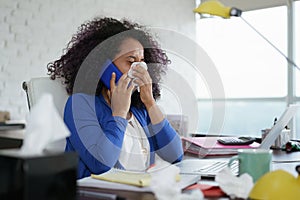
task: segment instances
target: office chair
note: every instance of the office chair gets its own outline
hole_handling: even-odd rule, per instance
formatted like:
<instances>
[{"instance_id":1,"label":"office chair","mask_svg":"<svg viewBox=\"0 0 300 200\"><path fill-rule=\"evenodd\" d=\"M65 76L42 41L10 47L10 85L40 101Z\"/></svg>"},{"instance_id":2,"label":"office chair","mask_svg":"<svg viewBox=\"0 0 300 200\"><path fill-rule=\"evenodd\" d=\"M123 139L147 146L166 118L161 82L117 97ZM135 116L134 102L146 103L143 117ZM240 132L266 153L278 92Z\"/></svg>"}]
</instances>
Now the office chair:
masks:
<instances>
[{"instance_id":1,"label":"office chair","mask_svg":"<svg viewBox=\"0 0 300 200\"><path fill-rule=\"evenodd\" d=\"M54 102L54 104L58 111L61 117L63 117L65 104L67 100L68 96L67 92L60 79L51 80L49 77L36 77L38 78L33 78L28 81L24 81L22 86L25 91L26 91L27 97L27 101L29 109L30 109L37 103L39 99L43 94L48 93L52 94Z\"/></svg>"},{"instance_id":2,"label":"office chair","mask_svg":"<svg viewBox=\"0 0 300 200\"><path fill-rule=\"evenodd\" d=\"M66 103L68 96L67 92L60 79L52 80L48 77L35 77L37 78L33 78L28 81L24 81L22 85L22 86L26 93L29 110L36 104L43 94L48 93L52 94L55 107L56 107L58 112L63 119L64 111L65 103ZM65 140L61 140L54 143L47 149L61 152L64 151L65 146L66 142Z\"/></svg>"}]
</instances>

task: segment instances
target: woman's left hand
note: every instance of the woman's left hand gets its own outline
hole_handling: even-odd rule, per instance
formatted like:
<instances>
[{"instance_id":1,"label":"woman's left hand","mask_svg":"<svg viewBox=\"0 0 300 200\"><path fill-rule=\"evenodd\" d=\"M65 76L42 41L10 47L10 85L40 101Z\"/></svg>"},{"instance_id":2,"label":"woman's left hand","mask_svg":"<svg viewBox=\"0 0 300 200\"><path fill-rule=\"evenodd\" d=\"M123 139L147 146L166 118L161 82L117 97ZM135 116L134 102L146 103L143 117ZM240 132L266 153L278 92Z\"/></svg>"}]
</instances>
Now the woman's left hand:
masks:
<instances>
[{"instance_id":1,"label":"woman's left hand","mask_svg":"<svg viewBox=\"0 0 300 200\"><path fill-rule=\"evenodd\" d=\"M142 67L138 65L136 65L133 69L133 76L135 77L134 82L139 85L140 89L140 96L141 100L147 108L150 108L153 104L154 106L155 102L152 92L152 80L147 70Z\"/></svg>"}]
</instances>

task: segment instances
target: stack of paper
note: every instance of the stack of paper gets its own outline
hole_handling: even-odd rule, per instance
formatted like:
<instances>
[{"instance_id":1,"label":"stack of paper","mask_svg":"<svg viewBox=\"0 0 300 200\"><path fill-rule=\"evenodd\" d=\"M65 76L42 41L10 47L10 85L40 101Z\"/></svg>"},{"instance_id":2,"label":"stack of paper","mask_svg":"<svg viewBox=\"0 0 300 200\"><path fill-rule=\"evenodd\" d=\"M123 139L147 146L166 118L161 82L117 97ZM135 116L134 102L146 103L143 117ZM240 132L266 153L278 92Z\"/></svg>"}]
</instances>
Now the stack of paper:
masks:
<instances>
[{"instance_id":1,"label":"stack of paper","mask_svg":"<svg viewBox=\"0 0 300 200\"><path fill-rule=\"evenodd\" d=\"M190 153L195 154L202 156L211 155L226 155L237 154L238 149L256 148L259 147L259 143L254 142L250 145L225 145L221 144L217 141L219 137L182 137L183 146L185 151Z\"/></svg>"}]
</instances>

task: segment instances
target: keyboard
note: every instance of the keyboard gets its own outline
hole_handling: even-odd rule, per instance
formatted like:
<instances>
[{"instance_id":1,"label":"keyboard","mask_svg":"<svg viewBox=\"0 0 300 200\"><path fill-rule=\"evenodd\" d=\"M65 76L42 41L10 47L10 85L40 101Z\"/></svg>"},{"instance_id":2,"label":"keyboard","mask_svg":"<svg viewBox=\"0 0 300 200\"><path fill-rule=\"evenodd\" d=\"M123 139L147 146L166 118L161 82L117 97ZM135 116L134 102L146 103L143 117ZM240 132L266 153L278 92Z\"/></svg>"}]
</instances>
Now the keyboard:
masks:
<instances>
[{"instance_id":1,"label":"keyboard","mask_svg":"<svg viewBox=\"0 0 300 200\"><path fill-rule=\"evenodd\" d=\"M220 161L216 160L196 159L186 159L188 160L184 160L181 162L176 164L180 169L180 173L183 174L196 174L201 176L201 178L213 178L223 169L228 166L228 160L222 160ZM238 175L238 162L234 161L231 165L231 169L233 173L233 174Z\"/></svg>"}]
</instances>

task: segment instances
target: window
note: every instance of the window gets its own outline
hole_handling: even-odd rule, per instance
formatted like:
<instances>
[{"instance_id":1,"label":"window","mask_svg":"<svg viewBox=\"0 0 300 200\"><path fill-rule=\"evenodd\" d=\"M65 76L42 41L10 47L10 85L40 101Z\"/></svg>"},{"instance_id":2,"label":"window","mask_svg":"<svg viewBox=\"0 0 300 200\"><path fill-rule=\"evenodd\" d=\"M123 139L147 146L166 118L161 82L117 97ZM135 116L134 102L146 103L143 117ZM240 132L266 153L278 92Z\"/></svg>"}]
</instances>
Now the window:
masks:
<instances>
[{"instance_id":1,"label":"window","mask_svg":"<svg viewBox=\"0 0 300 200\"><path fill-rule=\"evenodd\" d=\"M295 62L299 67L300 59L300 24L300 2L296 0L295 5L295 40ZM300 98L300 72L298 69L296 72L296 96L299 98ZM298 99L299 102L300 99Z\"/></svg>"},{"instance_id":2,"label":"window","mask_svg":"<svg viewBox=\"0 0 300 200\"><path fill-rule=\"evenodd\" d=\"M240 18L232 18L228 19L216 18L211 18L201 19L197 16L197 42L208 54L213 61L221 76L225 90L226 100L225 120L222 133L226 134L247 135L261 136L261 129L270 128L273 124L274 118L280 116L284 110L286 105L287 87L287 66L286 59L281 55L269 44L263 39ZM250 23L272 43L287 56L287 6L281 6L272 8L250 11L243 13L242 17ZM206 116L210 116L211 111L209 108L210 101L204 98L199 98L199 112ZM211 118L203 117L200 116L199 125L199 132L207 132ZM296 44L300 43L299 34L300 14L296 12ZM296 72L298 87L296 93L300 97L300 72ZM297 64L300 60L300 49L298 45L296 60ZM300 11L300 5L298 1L295 8L295 12ZM299 139L300 134L297 130L297 136ZM300 124L298 116L297 124Z\"/></svg>"},{"instance_id":3,"label":"window","mask_svg":"<svg viewBox=\"0 0 300 200\"><path fill-rule=\"evenodd\" d=\"M295 49L295 61L298 66L300 65L300 43L300 2L296 0L295 5L295 27ZM300 72L298 69L296 72L296 95L297 103L300 103ZM297 114L298 114L296 118L296 128L297 138L299 138L300 136L300 113L299 109Z\"/></svg>"}]
</instances>

